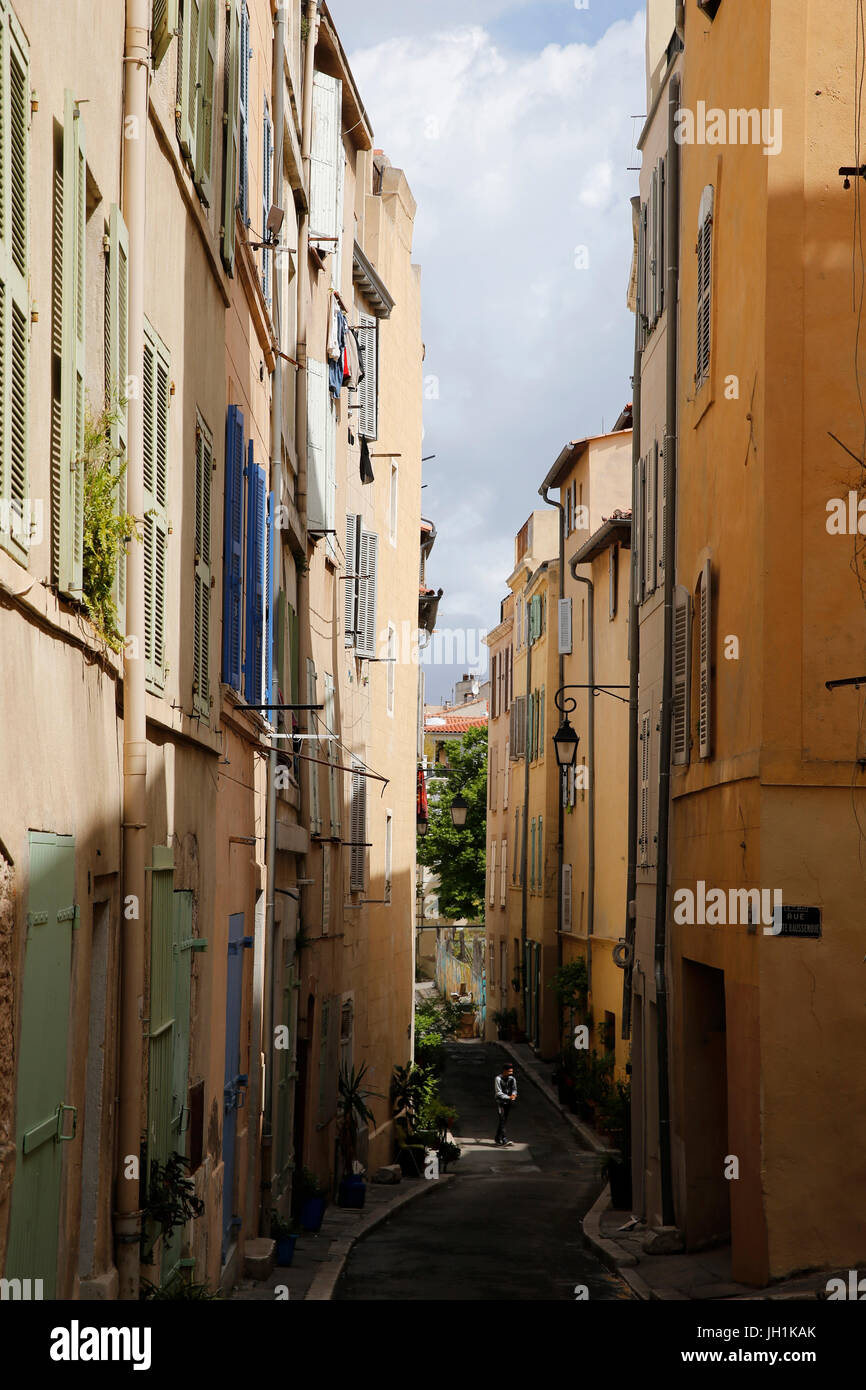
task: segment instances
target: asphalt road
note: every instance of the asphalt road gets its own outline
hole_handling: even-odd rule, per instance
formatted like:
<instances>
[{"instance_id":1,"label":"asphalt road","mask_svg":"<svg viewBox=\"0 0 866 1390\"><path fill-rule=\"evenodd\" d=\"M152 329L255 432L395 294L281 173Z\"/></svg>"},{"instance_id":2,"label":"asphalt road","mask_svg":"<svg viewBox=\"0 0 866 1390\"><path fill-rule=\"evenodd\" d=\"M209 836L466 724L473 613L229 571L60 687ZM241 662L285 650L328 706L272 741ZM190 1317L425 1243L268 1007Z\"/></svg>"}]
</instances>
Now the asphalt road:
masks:
<instances>
[{"instance_id":1,"label":"asphalt road","mask_svg":"<svg viewBox=\"0 0 866 1390\"><path fill-rule=\"evenodd\" d=\"M517 1067L518 1098L509 1121L510 1149L493 1146L497 1118L493 1095L493 1078L507 1056L496 1044L451 1043L439 1093L460 1113L455 1135L463 1154L450 1170L456 1179L401 1209L353 1248L334 1296L342 1300L493 1300L575 1300L575 1286L586 1285L590 1301L628 1299L629 1290L584 1248L579 1222L602 1188L598 1157L580 1149L577 1134Z\"/></svg>"}]
</instances>

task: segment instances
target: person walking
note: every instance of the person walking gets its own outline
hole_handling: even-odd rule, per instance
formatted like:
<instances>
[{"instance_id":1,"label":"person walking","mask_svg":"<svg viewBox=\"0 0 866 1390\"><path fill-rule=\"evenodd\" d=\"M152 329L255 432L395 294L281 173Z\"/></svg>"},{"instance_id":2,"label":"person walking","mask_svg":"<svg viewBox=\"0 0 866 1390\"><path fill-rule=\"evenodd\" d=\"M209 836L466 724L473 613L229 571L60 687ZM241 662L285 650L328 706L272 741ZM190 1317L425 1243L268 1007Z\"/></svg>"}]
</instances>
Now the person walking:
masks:
<instances>
[{"instance_id":1,"label":"person walking","mask_svg":"<svg viewBox=\"0 0 866 1390\"><path fill-rule=\"evenodd\" d=\"M498 1145L509 1145L513 1142L506 1138L506 1129L508 1116L517 1096L517 1087L512 1064L506 1063L502 1068L500 1073L495 1077L494 1092L499 1117L497 1130L494 1142Z\"/></svg>"}]
</instances>

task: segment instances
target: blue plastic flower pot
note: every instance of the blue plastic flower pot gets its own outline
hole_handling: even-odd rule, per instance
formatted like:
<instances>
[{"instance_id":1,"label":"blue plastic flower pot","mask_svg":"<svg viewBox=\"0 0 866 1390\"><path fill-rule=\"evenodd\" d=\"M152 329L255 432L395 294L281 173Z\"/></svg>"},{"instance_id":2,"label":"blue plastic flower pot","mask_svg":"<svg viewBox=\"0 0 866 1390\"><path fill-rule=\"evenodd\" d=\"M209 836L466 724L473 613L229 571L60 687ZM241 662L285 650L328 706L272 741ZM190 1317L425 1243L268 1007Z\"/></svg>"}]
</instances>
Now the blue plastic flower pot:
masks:
<instances>
[{"instance_id":1,"label":"blue plastic flower pot","mask_svg":"<svg viewBox=\"0 0 866 1390\"><path fill-rule=\"evenodd\" d=\"M276 1264L281 1267L286 1267L292 1265L297 1236L294 1234L277 1237L276 1248Z\"/></svg>"},{"instance_id":2,"label":"blue plastic flower pot","mask_svg":"<svg viewBox=\"0 0 866 1390\"><path fill-rule=\"evenodd\" d=\"M316 1196L305 1199L301 1206L300 1215L300 1223L304 1231L313 1232L318 1232L321 1227L324 1215L326 1203L324 1198Z\"/></svg>"},{"instance_id":3,"label":"blue plastic flower pot","mask_svg":"<svg viewBox=\"0 0 866 1390\"><path fill-rule=\"evenodd\" d=\"M339 1188L338 1203L341 1207L360 1209L364 1207L366 1194L366 1185L363 1179L358 1174L342 1178Z\"/></svg>"}]
</instances>

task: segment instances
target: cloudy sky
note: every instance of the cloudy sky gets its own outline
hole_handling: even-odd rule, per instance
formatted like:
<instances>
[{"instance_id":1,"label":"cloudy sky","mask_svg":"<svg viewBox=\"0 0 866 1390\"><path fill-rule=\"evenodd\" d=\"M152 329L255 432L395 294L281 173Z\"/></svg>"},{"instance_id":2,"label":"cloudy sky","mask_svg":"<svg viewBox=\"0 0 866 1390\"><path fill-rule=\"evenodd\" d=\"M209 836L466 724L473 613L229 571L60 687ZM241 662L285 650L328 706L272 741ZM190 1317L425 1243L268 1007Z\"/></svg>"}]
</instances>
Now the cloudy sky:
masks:
<instances>
[{"instance_id":1,"label":"cloudy sky","mask_svg":"<svg viewBox=\"0 0 866 1390\"><path fill-rule=\"evenodd\" d=\"M437 628L478 630L495 627L512 564L514 535L537 504L539 484L566 441L611 427L630 394L634 320L625 304L632 244L630 198L637 190L635 142L644 108L644 11L638 0L588 0L588 9L564 0L328 0L374 128L376 143L405 172L418 203L414 257L422 266L425 375L436 378L439 397L425 400L425 454L437 455L424 469L423 512L437 523L438 537L428 568L428 583L444 589ZM450 697L454 667L427 668L427 701Z\"/></svg>"}]
</instances>

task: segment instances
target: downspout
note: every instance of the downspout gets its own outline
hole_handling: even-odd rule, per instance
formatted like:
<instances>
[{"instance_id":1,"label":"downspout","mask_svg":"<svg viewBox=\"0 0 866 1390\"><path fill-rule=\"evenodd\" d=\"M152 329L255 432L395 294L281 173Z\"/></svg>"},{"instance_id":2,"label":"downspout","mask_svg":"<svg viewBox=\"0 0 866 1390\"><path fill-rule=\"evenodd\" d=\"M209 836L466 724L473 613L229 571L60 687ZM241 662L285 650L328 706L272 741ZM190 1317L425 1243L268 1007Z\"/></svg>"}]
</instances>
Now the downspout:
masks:
<instances>
[{"instance_id":1,"label":"downspout","mask_svg":"<svg viewBox=\"0 0 866 1390\"><path fill-rule=\"evenodd\" d=\"M627 962L623 975L623 992L621 1035L625 1040L631 1036L632 992L635 934L638 802L637 789L638 765L638 701L640 656L639 615L635 592L635 580L637 557L634 545L634 521L637 505L634 486L640 459L641 425L641 361L639 312L636 308L634 361L632 383L633 416L632 435L632 536L629 605L629 695L628 740L627 877L625 936L627 947Z\"/></svg>"},{"instance_id":2,"label":"downspout","mask_svg":"<svg viewBox=\"0 0 866 1390\"><path fill-rule=\"evenodd\" d=\"M147 751L144 641L125 644L123 675L123 891L125 904L135 904L135 917L121 916L121 992L119 1029L117 1178L114 1224L119 1300L136 1301L139 1295L141 1218L138 1173L130 1177L130 1157L139 1160L141 1144L144 960L144 906L146 897L147 817ZM133 136L123 141L122 201L128 236L128 370L135 381L142 379L146 236L146 162L150 60L150 0L126 0L124 63L124 130ZM143 413L141 392L129 392L126 468L127 510L140 521L144 514L143 471ZM144 633L144 546L133 544L127 547L125 632L132 635Z\"/></svg>"},{"instance_id":3,"label":"downspout","mask_svg":"<svg viewBox=\"0 0 866 1390\"><path fill-rule=\"evenodd\" d=\"M271 1188L273 1180L273 1137L274 1012L273 979L275 953L276 806L277 744L272 736L269 749L266 836L266 924L263 967L264 1000L260 1016L267 1028L266 1038L261 1038L258 1055L266 1053L264 1105L262 1112L261 1147L262 1152L260 1234L270 1235ZM277 351L271 385L271 432L270 487L273 507L280 503L282 477L282 446L283 366L279 351L284 350L282 327L281 277L278 271L278 257L276 249L273 254L272 293L273 328ZM283 210L284 167L285 75L284 70L286 27L285 6L277 3L274 22L273 83L274 120L274 205ZM279 529L273 527L275 542L271 562L271 590L269 597L272 632L274 627L282 563L282 547ZM271 690L278 691L272 669L270 673ZM267 711L271 726L276 724L273 711ZM267 1178L264 1169L266 1153L270 1160ZM260 1071L254 1082L261 1087Z\"/></svg>"},{"instance_id":4,"label":"downspout","mask_svg":"<svg viewBox=\"0 0 866 1390\"><path fill-rule=\"evenodd\" d=\"M563 772L557 767L558 804L557 809L557 926L557 967L561 967L563 963L562 885L564 856L564 815ZM547 505L556 507L559 512L559 597L561 602L565 596L564 565L565 538L564 533L564 507L562 502L550 499L548 486L543 484L538 493ZM557 992L557 1036L561 1046L563 1037L564 1015L562 996ZM564 655L559 651L558 660L558 691L564 685Z\"/></svg>"},{"instance_id":5,"label":"downspout","mask_svg":"<svg viewBox=\"0 0 866 1390\"><path fill-rule=\"evenodd\" d=\"M588 688L587 727L588 752L587 757L587 774L589 783L587 845L587 993L591 996L592 982L592 939L594 932L595 872L595 725L594 715L595 699L594 622L594 587L592 579L576 574L577 559L572 559L569 566L573 578L587 586L587 684Z\"/></svg>"},{"instance_id":6,"label":"downspout","mask_svg":"<svg viewBox=\"0 0 866 1390\"><path fill-rule=\"evenodd\" d=\"M666 410L664 456L664 474L666 503L664 533L664 656L659 764L659 808L654 965L657 1026L658 1110L660 1177L663 1225L675 1224L671 1163L670 1094L666 965L667 951L667 908L673 700L673 608L675 584L677 403L679 218L679 175L678 146L675 140L675 118L679 105L680 77L673 76L669 87L666 196L666 233L665 246L667 258L665 300L667 315L666 352Z\"/></svg>"}]
</instances>

